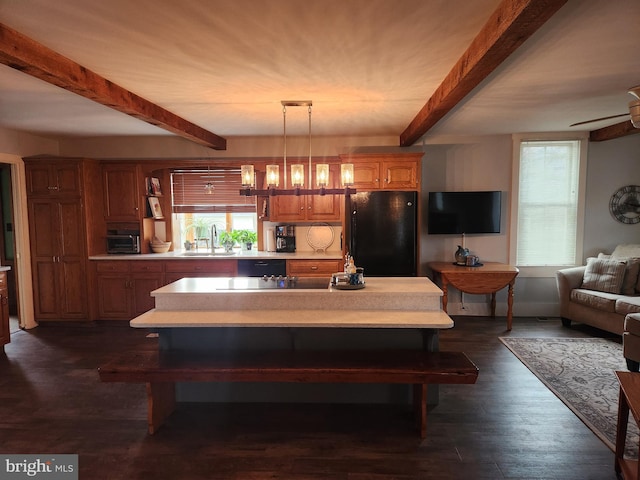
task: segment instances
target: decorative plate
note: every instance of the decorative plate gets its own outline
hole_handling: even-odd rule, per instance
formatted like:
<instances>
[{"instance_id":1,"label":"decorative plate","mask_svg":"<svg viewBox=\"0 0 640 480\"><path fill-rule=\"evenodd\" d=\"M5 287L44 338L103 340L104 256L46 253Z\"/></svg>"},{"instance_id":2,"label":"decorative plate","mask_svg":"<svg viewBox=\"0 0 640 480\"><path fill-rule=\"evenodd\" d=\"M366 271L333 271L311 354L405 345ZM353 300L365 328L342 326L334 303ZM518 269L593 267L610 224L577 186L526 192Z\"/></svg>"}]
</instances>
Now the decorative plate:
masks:
<instances>
[{"instance_id":1,"label":"decorative plate","mask_svg":"<svg viewBox=\"0 0 640 480\"><path fill-rule=\"evenodd\" d=\"M308 243L316 252L320 253L325 252L328 247L332 245L335 237L333 227L326 223L314 223L308 229L306 238Z\"/></svg>"}]
</instances>

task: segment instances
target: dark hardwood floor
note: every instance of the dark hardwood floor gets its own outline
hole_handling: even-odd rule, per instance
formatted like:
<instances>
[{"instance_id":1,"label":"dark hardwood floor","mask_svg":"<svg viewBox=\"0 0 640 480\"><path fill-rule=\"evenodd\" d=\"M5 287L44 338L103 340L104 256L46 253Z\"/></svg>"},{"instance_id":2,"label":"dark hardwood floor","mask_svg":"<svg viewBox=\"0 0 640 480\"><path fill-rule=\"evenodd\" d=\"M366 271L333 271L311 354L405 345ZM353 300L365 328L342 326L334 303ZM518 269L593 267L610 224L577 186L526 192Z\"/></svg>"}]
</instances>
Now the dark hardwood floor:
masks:
<instances>
[{"instance_id":1,"label":"dark hardwood floor","mask_svg":"<svg viewBox=\"0 0 640 480\"><path fill-rule=\"evenodd\" d=\"M515 318L512 332L505 332L505 318L455 317L456 328L441 333L441 350L464 350L481 370L476 384L440 386L440 404L429 411L426 440L421 441L415 433L409 410L391 405L241 404L183 404L154 437L146 434L146 402L144 385L100 384L95 367L107 360L113 352L156 347L156 339L146 337L146 332L120 325L42 326L33 330L15 332L4 356L0 355L0 454L79 453L81 480L120 479L307 479L311 480L506 479L615 479L612 452L510 352L499 341L498 336L592 336L603 333L586 327L562 328L559 321Z\"/></svg>"}]
</instances>

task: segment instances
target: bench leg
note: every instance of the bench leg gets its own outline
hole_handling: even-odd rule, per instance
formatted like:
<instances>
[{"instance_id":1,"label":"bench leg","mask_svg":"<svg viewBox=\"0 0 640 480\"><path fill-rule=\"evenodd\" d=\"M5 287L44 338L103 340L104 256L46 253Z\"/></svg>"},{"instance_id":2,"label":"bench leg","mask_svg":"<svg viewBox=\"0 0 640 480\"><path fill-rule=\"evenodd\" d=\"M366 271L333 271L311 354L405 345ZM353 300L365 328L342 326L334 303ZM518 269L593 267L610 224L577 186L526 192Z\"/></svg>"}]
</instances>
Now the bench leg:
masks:
<instances>
[{"instance_id":1,"label":"bench leg","mask_svg":"<svg viewBox=\"0 0 640 480\"><path fill-rule=\"evenodd\" d=\"M148 406L148 433L152 435L158 430L164 421L173 411L176 403L175 396L175 383L169 382L164 382L160 383L146 383Z\"/></svg>"},{"instance_id":2,"label":"bench leg","mask_svg":"<svg viewBox=\"0 0 640 480\"><path fill-rule=\"evenodd\" d=\"M413 384L413 401L415 416L417 421L417 425L420 436L423 440L426 436L426 427L427 405L427 384Z\"/></svg>"}]
</instances>

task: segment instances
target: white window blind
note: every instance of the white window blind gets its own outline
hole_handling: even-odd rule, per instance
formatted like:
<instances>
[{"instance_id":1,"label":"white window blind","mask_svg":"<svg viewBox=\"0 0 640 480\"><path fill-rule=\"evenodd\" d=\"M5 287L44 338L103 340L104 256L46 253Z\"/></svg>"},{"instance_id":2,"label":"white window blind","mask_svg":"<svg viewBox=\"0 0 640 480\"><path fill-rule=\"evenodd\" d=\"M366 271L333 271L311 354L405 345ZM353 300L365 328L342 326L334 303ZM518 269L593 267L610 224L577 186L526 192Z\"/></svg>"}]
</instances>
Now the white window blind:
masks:
<instances>
[{"instance_id":1,"label":"white window blind","mask_svg":"<svg viewBox=\"0 0 640 480\"><path fill-rule=\"evenodd\" d=\"M207 169L178 170L172 171L172 209L174 213L187 213L206 212L213 213L256 212L256 207L255 197L249 197L238 194L241 188L240 167L219 167ZM209 181L214 185L213 195L205 194L205 186Z\"/></svg>"},{"instance_id":2,"label":"white window blind","mask_svg":"<svg viewBox=\"0 0 640 480\"><path fill-rule=\"evenodd\" d=\"M522 266L551 266L572 265L576 264L576 257L580 162L580 141L523 141L520 145L519 188L517 234L517 265Z\"/></svg>"}]
</instances>

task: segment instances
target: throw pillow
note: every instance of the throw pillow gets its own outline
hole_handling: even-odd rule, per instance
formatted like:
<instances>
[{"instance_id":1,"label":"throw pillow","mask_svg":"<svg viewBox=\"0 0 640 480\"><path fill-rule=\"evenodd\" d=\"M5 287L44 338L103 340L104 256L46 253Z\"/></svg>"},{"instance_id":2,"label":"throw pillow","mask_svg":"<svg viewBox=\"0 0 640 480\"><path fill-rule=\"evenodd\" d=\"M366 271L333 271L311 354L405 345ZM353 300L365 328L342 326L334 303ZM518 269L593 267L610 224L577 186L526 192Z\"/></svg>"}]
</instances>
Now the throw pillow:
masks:
<instances>
[{"instance_id":1,"label":"throw pillow","mask_svg":"<svg viewBox=\"0 0 640 480\"><path fill-rule=\"evenodd\" d=\"M618 294L621 292L627 262L618 260L597 259L589 258L587 264L583 278L582 288L604 292Z\"/></svg>"},{"instance_id":2,"label":"throw pillow","mask_svg":"<svg viewBox=\"0 0 640 480\"><path fill-rule=\"evenodd\" d=\"M640 258L619 258L616 260L622 261L626 261L627 267L626 265L625 273L621 290L621 293L625 295L635 295L637 287L638 280L638 276L640 272Z\"/></svg>"}]
</instances>

